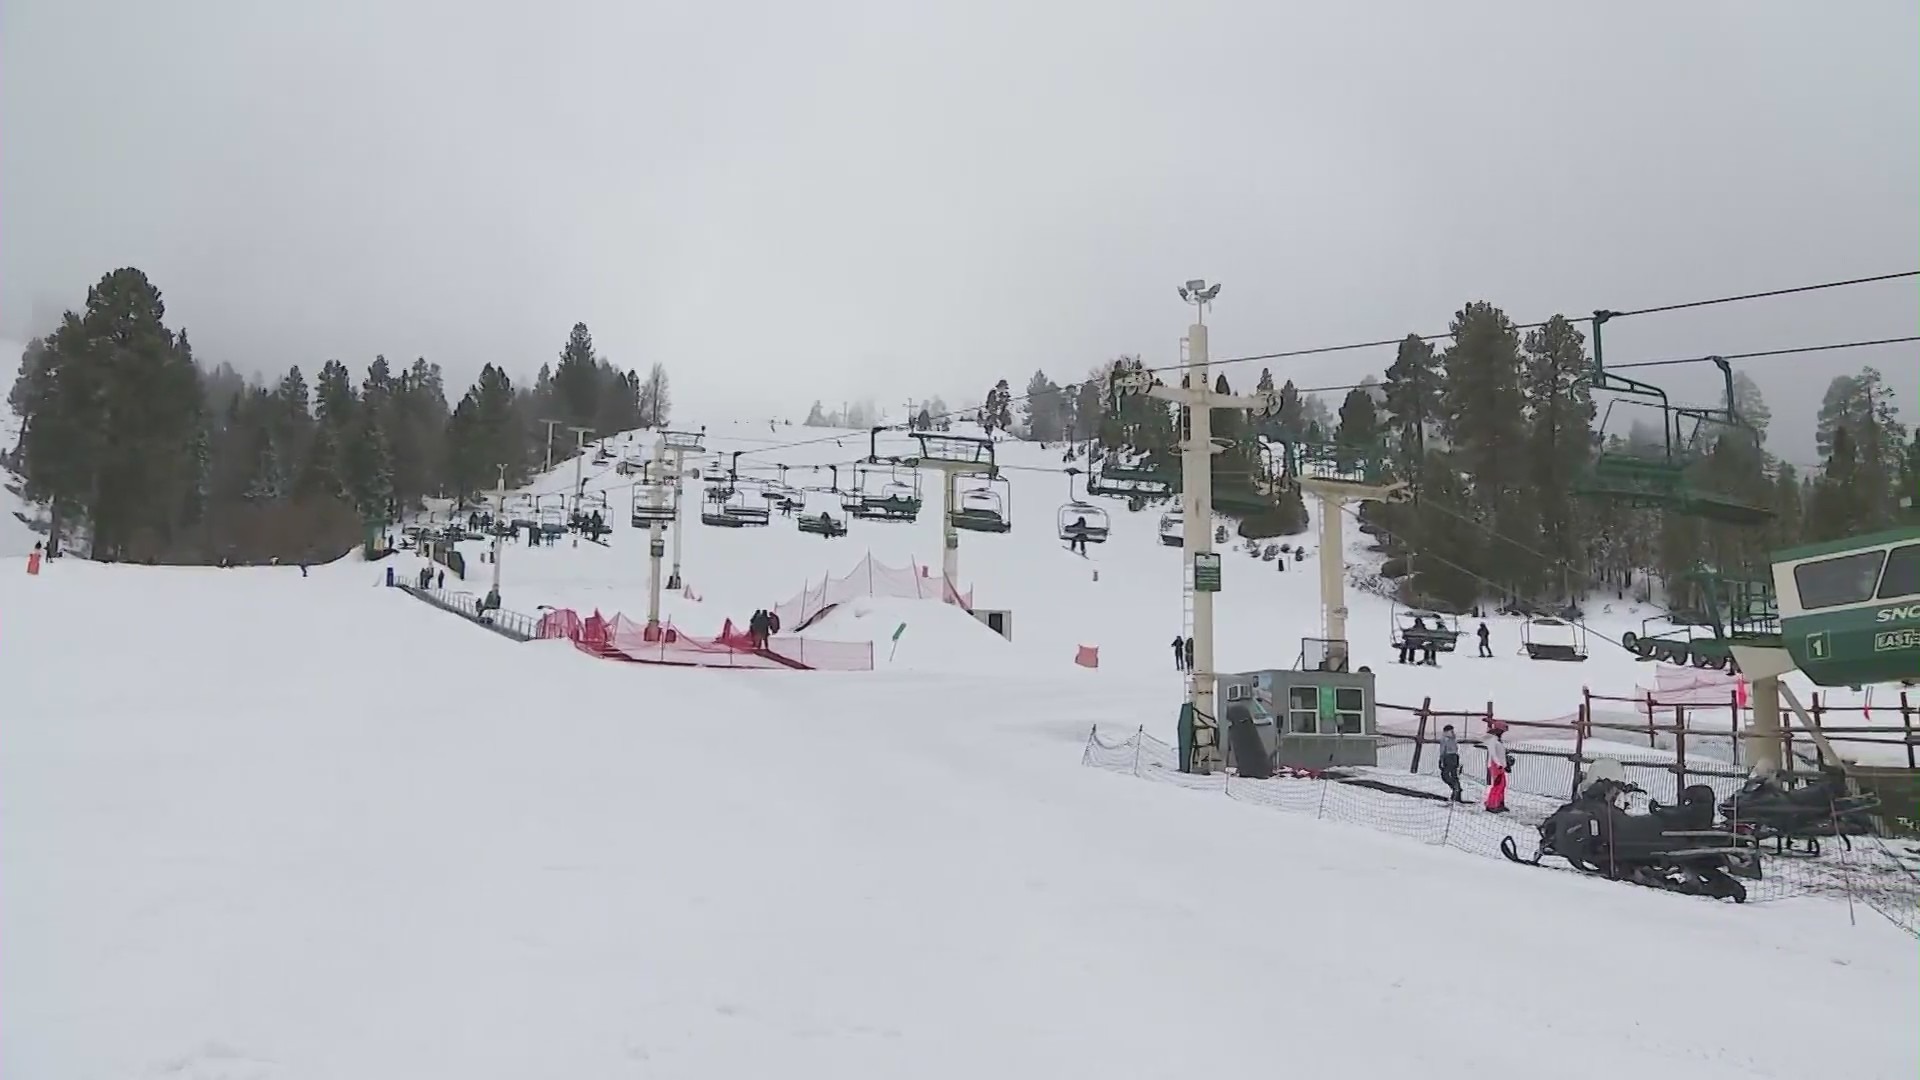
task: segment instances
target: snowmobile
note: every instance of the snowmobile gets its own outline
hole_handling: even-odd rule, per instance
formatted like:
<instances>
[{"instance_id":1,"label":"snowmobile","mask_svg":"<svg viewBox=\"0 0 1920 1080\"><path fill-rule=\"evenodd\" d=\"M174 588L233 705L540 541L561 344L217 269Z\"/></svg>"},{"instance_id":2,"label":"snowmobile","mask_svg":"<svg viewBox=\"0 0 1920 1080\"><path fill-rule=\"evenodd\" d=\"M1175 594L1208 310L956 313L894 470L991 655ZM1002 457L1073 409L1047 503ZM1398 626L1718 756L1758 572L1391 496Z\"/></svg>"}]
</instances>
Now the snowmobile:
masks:
<instances>
[{"instance_id":1,"label":"snowmobile","mask_svg":"<svg viewBox=\"0 0 1920 1080\"><path fill-rule=\"evenodd\" d=\"M1667 808L1653 802L1646 814L1629 813L1618 804L1625 795L1642 791L1635 785L1605 776L1591 783L1580 795L1540 824L1538 849L1531 859L1522 859L1511 835L1501 840L1501 853L1513 862L1538 866L1546 855L1556 855L1581 871L1658 889L1744 902L1748 893L1737 877L1758 879L1760 867L1756 852L1731 831L1714 827L1714 791L1704 784L1686 787L1678 804Z\"/></svg>"},{"instance_id":2,"label":"snowmobile","mask_svg":"<svg viewBox=\"0 0 1920 1080\"><path fill-rule=\"evenodd\" d=\"M1792 790L1772 776L1752 776L1718 808L1734 831L1757 841L1774 840L1777 854L1815 856L1820 853L1819 837L1838 836L1846 849L1851 849L1850 835L1871 835L1875 829L1870 814L1879 804L1877 796L1870 793L1855 795L1847 791L1845 770L1831 764L1821 764L1819 778ZM1795 840L1806 841L1803 850L1792 847Z\"/></svg>"}]
</instances>

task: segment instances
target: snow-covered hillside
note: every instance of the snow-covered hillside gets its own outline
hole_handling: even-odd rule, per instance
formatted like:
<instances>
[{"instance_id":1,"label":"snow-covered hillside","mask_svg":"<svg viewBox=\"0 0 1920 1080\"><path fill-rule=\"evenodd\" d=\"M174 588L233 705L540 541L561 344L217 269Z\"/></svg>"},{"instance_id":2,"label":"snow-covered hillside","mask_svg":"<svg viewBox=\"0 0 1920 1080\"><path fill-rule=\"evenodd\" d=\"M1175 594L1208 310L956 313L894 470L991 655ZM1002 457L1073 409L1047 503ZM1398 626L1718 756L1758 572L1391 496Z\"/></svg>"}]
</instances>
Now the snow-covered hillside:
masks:
<instances>
[{"instance_id":1,"label":"snow-covered hillside","mask_svg":"<svg viewBox=\"0 0 1920 1080\"><path fill-rule=\"evenodd\" d=\"M1207 1069L1349 1076L1790 1077L1910 1078L1920 1063L1910 1028L1920 997L1909 936L1874 915L1850 926L1845 899L1801 898L1739 907L1532 869L1080 765L1091 728L1170 733L1181 687L1167 648L1180 623L1180 554L1157 543L1156 515L1112 506L1114 537L1081 560L1054 533L1066 479L1056 453L1010 443L1014 531L962 535L961 580L980 606L1014 611L1010 644L950 605L885 598L844 603L809 632L878 643L874 673L688 670L600 662L559 642L512 643L379 585L386 569L351 557L329 566L208 570L59 563L38 577L0 573L0 986L0 1075L284 1079L351 1077L1170 1077ZM685 528L685 594L666 601L680 627L707 633L860 562L939 564L932 505L916 524L854 523L849 537L823 541L780 519L761 529ZM1578 705L1581 685L1628 693L1654 670L1603 641L1648 614L1621 610L1597 617L1585 665L1527 662L1512 621L1494 620L1496 658L1459 653L1426 670L1391 663L1386 602L1353 591L1351 634L1388 700L1552 718ZM507 546L501 574L506 607L645 612L647 559L612 467L586 473L614 509L611 545ZM1314 555L1288 568L1230 554L1220 603L1221 667L1288 666L1320 617ZM864 432L761 455L802 485L866 451ZM1756 1039L1753 1001L1770 986L1793 996L1794 1039ZM822 432L713 427L713 450L754 449ZM486 590L485 544L466 544L470 590ZM571 491L570 462L532 490ZM1072 663L1081 644L1100 647L1097 670Z\"/></svg>"},{"instance_id":2,"label":"snow-covered hillside","mask_svg":"<svg viewBox=\"0 0 1920 1080\"><path fill-rule=\"evenodd\" d=\"M1171 659L1170 642L1181 631L1181 551L1158 543L1159 506L1131 514L1119 500L1092 499L1111 514L1112 537L1082 558L1067 551L1057 532L1058 509L1071 497L1059 450L1008 440L995 451L1009 481L1012 532L961 534L958 585L979 607L1013 610L1014 640L1010 648L982 628L960 627L964 645L945 635L937 649L920 640L938 605L906 605L895 622L873 616L856 629L830 618L811 633L838 640L884 640L902 620L909 625L891 666L884 647L875 658L880 667L979 673L1051 672L1083 686L1125 685L1140 721L1168 736L1183 690ZM1369 665L1379 677L1379 700L1413 707L1430 697L1435 709L1478 710L1491 701L1504 719L1547 721L1575 714L1583 688L1626 697L1656 686L1655 667L1619 646L1621 633L1665 630L1658 607L1602 597L1590 602L1585 638L1589 659L1579 664L1527 661L1521 651L1524 619L1488 617L1495 659L1477 659L1471 633L1478 620L1463 620L1460 648L1436 668L1399 666L1390 642L1396 609L1386 600L1350 585L1348 630L1356 665ZM716 633L726 618L741 625L752 610L784 602L824 578L845 575L868 553L884 565L940 567L939 491L932 473L923 484L927 507L914 523L854 521L847 536L832 540L800 534L793 520L777 517L765 528L723 529L698 525L699 484L686 486L683 576L699 600L667 595L663 613L691 633ZM501 565L504 606L530 612L543 605L645 617L649 571L644 532L628 528L632 478L619 475L614 464L592 465L593 447L577 469L587 491L605 495L615 530L607 547L572 540L554 548L507 544ZM1264 561L1242 552L1237 537L1225 545L1223 590L1216 598L1216 667L1225 671L1295 667L1302 639L1321 635L1316 505L1314 527L1280 542L1308 549L1305 562ZM868 432L744 424L709 427L706 463L737 460L741 476L785 478L795 486L830 484L836 464L843 484L870 447ZM1381 559L1350 517L1344 524L1350 577L1365 578ZM557 502L574 490L576 464L567 461L521 490ZM484 541L463 543L472 591L484 593L491 578ZM654 436L629 432L603 441L615 462L627 454L651 455ZM880 439L880 455L911 453L917 444L896 433ZM1080 645L1098 646L1101 666L1094 672L1072 666ZM1835 704L1851 704L1855 695L1825 691ZM1886 751L1866 745L1855 749L1864 758ZM1803 699L1816 688L1799 681Z\"/></svg>"},{"instance_id":3,"label":"snow-covered hillside","mask_svg":"<svg viewBox=\"0 0 1920 1080\"><path fill-rule=\"evenodd\" d=\"M1647 1077L1912 1076L1915 997L1911 943L1883 923L1849 927L1839 905L1805 900L1736 908L1481 860L1077 767L1090 716L1150 715L1137 692L1160 676L1120 669L1089 679L956 672L857 676L662 670L599 662L557 643L512 644L372 583L366 564L225 571L98 566L69 561L44 576L0 575L0 662L10 708L0 755L1 1068L8 1076L261 1077L1179 1076L1196 1067L1335 1075ZM1798 1039L1755 1040L1751 992L1790 987ZM1657 993L1675 978L1706 993Z\"/></svg>"}]
</instances>

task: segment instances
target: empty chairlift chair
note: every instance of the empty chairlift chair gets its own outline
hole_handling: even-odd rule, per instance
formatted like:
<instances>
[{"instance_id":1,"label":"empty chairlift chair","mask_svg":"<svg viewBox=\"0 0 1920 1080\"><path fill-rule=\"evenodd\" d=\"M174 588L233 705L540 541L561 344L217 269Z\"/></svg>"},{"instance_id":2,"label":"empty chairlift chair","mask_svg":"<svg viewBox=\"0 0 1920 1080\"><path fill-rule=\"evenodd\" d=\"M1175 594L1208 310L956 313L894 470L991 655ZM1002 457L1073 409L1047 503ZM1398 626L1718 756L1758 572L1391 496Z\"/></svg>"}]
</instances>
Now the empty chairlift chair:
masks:
<instances>
[{"instance_id":1,"label":"empty chairlift chair","mask_svg":"<svg viewBox=\"0 0 1920 1080\"><path fill-rule=\"evenodd\" d=\"M676 516L670 484L640 484L633 487L630 522L635 529L649 528L657 524L664 527L673 525Z\"/></svg>"},{"instance_id":2,"label":"empty chairlift chair","mask_svg":"<svg viewBox=\"0 0 1920 1080\"><path fill-rule=\"evenodd\" d=\"M1184 546L1184 511L1175 510L1163 514L1159 521L1158 530L1160 541L1164 546L1179 547Z\"/></svg>"},{"instance_id":3,"label":"empty chairlift chair","mask_svg":"<svg viewBox=\"0 0 1920 1080\"><path fill-rule=\"evenodd\" d=\"M1522 627L1523 648L1529 659L1547 661L1583 661L1587 658L1586 631L1582 624L1555 617L1538 616L1528 620Z\"/></svg>"},{"instance_id":4,"label":"empty chairlift chair","mask_svg":"<svg viewBox=\"0 0 1920 1080\"><path fill-rule=\"evenodd\" d=\"M990 486L969 488L960 495L958 505L950 513L950 525L956 529L979 532L1002 533L1010 532L1011 524L1004 495Z\"/></svg>"}]
</instances>

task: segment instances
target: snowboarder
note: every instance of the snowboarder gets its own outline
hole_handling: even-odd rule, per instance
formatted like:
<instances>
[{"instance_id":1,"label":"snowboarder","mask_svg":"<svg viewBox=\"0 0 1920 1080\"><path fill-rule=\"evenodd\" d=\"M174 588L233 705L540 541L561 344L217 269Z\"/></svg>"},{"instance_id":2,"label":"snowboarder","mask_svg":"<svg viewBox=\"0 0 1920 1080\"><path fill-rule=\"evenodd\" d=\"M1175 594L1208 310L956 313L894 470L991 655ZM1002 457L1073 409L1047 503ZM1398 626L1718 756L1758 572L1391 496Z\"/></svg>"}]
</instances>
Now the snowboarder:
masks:
<instances>
[{"instance_id":1,"label":"snowboarder","mask_svg":"<svg viewBox=\"0 0 1920 1080\"><path fill-rule=\"evenodd\" d=\"M1083 556L1087 555L1087 519L1081 515L1068 529L1069 539L1069 550Z\"/></svg>"},{"instance_id":2,"label":"snowboarder","mask_svg":"<svg viewBox=\"0 0 1920 1080\"><path fill-rule=\"evenodd\" d=\"M1439 774L1451 793L1452 802L1465 803L1461 782L1461 765L1456 734L1453 725L1449 724L1443 727L1440 739Z\"/></svg>"},{"instance_id":3,"label":"snowboarder","mask_svg":"<svg viewBox=\"0 0 1920 1080\"><path fill-rule=\"evenodd\" d=\"M1478 657L1491 658L1493 654L1490 645L1490 631L1488 626L1483 620L1479 625L1477 630L1478 644Z\"/></svg>"},{"instance_id":4,"label":"snowboarder","mask_svg":"<svg viewBox=\"0 0 1920 1080\"><path fill-rule=\"evenodd\" d=\"M1186 661L1185 638L1176 635L1172 642L1172 648L1176 671L1187 671Z\"/></svg>"},{"instance_id":5,"label":"snowboarder","mask_svg":"<svg viewBox=\"0 0 1920 1080\"><path fill-rule=\"evenodd\" d=\"M764 610L756 609L750 617L749 628L751 647L756 651L765 649L765 640L767 631L766 614Z\"/></svg>"},{"instance_id":6,"label":"snowboarder","mask_svg":"<svg viewBox=\"0 0 1920 1080\"><path fill-rule=\"evenodd\" d=\"M1485 745L1488 755L1488 790L1484 807L1490 813L1504 813L1508 810L1505 801L1511 758L1506 749L1502 737L1508 726L1497 720L1488 725Z\"/></svg>"}]
</instances>

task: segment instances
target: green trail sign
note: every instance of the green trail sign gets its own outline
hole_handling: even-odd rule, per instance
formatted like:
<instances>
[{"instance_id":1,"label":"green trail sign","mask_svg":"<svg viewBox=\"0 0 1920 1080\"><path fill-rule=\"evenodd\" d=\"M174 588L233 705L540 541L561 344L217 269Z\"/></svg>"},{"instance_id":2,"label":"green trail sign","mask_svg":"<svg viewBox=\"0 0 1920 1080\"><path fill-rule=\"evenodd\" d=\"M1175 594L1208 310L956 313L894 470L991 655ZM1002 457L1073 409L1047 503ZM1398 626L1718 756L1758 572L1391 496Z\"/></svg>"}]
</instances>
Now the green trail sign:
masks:
<instances>
[{"instance_id":1,"label":"green trail sign","mask_svg":"<svg viewBox=\"0 0 1920 1080\"><path fill-rule=\"evenodd\" d=\"M1208 552L1194 554L1193 572L1194 588L1196 592L1218 593L1221 589L1221 558L1218 553Z\"/></svg>"}]
</instances>

